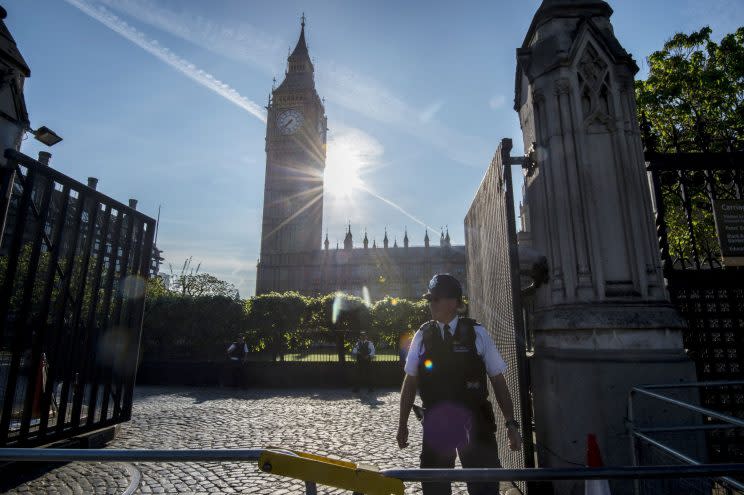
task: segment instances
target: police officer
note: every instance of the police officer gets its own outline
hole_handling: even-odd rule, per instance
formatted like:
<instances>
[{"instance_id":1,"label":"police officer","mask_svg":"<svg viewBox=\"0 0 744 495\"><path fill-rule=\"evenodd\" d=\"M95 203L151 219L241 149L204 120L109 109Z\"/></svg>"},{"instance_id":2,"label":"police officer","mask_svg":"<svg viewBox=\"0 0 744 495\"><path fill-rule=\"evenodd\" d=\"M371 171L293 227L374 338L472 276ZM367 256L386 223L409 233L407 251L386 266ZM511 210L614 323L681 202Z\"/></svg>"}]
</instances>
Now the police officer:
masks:
<instances>
[{"instance_id":1,"label":"police officer","mask_svg":"<svg viewBox=\"0 0 744 495\"><path fill-rule=\"evenodd\" d=\"M354 392L358 391L363 382L367 382L368 392L372 392L371 373L370 365L375 353L374 345L368 340L366 332L362 331L358 340L352 350L352 354L356 359L356 372Z\"/></svg>"},{"instance_id":2,"label":"police officer","mask_svg":"<svg viewBox=\"0 0 744 495\"><path fill-rule=\"evenodd\" d=\"M422 325L413 338L404 369L406 374L402 385L397 440L400 448L407 447L409 434L407 424L417 390L421 396L424 408L421 468L453 468L458 454L464 468L487 467L501 467L497 447L495 417L488 396L487 379L492 384L497 402L506 421L504 425L511 450L521 450L521 441L518 424L514 418L513 404L503 375L506 365L485 328L470 318L458 317L457 311L462 302L462 288L456 278L449 274L437 274L431 279L426 297L433 320ZM422 482L424 495L451 494L450 482ZM467 483L470 495L499 493L499 483Z\"/></svg>"},{"instance_id":3,"label":"police officer","mask_svg":"<svg viewBox=\"0 0 744 495\"><path fill-rule=\"evenodd\" d=\"M247 344L245 341L245 337L240 337L231 343L226 352L230 361L239 362L244 360L248 353L248 349Z\"/></svg>"},{"instance_id":4,"label":"police officer","mask_svg":"<svg viewBox=\"0 0 744 495\"><path fill-rule=\"evenodd\" d=\"M243 384L243 369L242 365L246 360L248 353L248 347L244 337L241 336L230 344L226 352L228 357L228 361L223 373L223 386L228 384L233 387L241 387Z\"/></svg>"}]
</instances>

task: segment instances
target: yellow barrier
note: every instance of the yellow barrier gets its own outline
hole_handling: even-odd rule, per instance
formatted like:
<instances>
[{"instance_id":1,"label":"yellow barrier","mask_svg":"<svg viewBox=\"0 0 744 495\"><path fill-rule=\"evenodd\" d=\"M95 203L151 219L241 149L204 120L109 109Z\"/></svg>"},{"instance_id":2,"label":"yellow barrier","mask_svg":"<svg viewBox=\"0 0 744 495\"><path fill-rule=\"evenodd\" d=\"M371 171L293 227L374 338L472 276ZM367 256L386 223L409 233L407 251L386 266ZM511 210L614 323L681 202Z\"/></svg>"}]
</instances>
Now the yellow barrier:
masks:
<instances>
[{"instance_id":1,"label":"yellow barrier","mask_svg":"<svg viewBox=\"0 0 744 495\"><path fill-rule=\"evenodd\" d=\"M258 466L264 472L333 487L371 495L404 495L404 485L401 480L387 477L383 475L372 466L360 465L349 462L337 460L302 452L290 451L268 447L259 457Z\"/></svg>"}]
</instances>

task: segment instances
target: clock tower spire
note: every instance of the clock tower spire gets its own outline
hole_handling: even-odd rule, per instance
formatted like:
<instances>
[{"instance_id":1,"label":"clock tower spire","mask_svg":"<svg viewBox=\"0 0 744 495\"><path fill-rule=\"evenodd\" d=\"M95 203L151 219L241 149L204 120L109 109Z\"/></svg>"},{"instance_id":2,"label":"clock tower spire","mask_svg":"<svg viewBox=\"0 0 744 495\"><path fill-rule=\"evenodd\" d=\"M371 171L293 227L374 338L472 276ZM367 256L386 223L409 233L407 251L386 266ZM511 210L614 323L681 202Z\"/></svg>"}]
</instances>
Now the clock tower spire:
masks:
<instances>
[{"instance_id":1,"label":"clock tower spire","mask_svg":"<svg viewBox=\"0 0 744 495\"><path fill-rule=\"evenodd\" d=\"M305 35L305 17L303 13L299 39L294 49L288 57L284 80L272 92L271 101L267 108L266 151L266 164L260 260L258 265L256 294L276 290L286 290L292 286L294 275L279 270L283 255L310 255L321 248L322 235L323 179L326 155L325 149L327 120L323 103L315 89L314 76L314 66L310 58Z\"/></svg>"}]
</instances>

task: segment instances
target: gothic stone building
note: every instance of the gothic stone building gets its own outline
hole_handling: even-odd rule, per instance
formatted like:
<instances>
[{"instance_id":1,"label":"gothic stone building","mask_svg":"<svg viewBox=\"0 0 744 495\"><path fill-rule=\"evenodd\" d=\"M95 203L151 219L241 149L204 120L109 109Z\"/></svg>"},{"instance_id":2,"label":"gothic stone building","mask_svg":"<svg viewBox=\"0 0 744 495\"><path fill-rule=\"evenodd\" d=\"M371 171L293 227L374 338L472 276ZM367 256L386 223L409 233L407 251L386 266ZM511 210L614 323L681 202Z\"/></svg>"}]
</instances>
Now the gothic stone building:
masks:
<instances>
[{"instance_id":1,"label":"gothic stone building","mask_svg":"<svg viewBox=\"0 0 744 495\"><path fill-rule=\"evenodd\" d=\"M439 246L431 246L426 233L424 246L409 246L407 233L402 247L389 245L386 233L382 247L370 246L366 233L361 247L355 249L350 226L346 234L343 248L329 249L328 234L322 247L323 176L325 165L327 120L323 103L314 86L314 68L306 45L303 20L299 41L289 57L284 81L273 90L267 107L266 164L261 249L257 270L256 295L273 291L296 291L309 296L341 291L362 296L366 287L372 301L388 295L395 297L416 298L425 292L429 280L434 273L448 272L458 277L465 285L465 246L451 246L449 233L440 235Z\"/></svg>"}]
</instances>

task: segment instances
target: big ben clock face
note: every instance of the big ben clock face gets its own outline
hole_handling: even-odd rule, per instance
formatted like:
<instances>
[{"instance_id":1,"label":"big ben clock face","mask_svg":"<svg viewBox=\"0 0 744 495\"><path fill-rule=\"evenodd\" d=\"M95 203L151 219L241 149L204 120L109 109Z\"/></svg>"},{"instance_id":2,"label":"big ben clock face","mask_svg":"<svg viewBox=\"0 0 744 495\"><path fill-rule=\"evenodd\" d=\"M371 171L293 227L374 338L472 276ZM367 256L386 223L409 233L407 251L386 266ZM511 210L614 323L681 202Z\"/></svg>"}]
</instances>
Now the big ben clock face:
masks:
<instances>
[{"instance_id":1,"label":"big ben clock face","mask_svg":"<svg viewBox=\"0 0 744 495\"><path fill-rule=\"evenodd\" d=\"M304 120L303 114L298 109L287 109L278 114L277 119L277 127L281 134L286 135L294 134L302 125Z\"/></svg>"}]
</instances>

